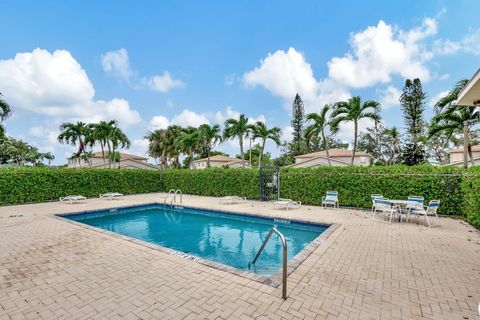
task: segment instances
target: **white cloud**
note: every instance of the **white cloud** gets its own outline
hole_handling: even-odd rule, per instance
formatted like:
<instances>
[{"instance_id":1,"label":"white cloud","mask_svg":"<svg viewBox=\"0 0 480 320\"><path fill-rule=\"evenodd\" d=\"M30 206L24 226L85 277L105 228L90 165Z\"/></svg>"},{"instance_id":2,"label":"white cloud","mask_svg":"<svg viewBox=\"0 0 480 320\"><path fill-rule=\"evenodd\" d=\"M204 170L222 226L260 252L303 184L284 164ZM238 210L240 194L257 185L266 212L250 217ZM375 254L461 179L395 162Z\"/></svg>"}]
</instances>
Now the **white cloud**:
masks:
<instances>
[{"instance_id":1,"label":"white cloud","mask_svg":"<svg viewBox=\"0 0 480 320\"><path fill-rule=\"evenodd\" d=\"M438 80L444 81L442 80L448 80L450 78L450 74L448 73L447 73L440 75L438 78Z\"/></svg>"},{"instance_id":2,"label":"white cloud","mask_svg":"<svg viewBox=\"0 0 480 320\"><path fill-rule=\"evenodd\" d=\"M165 71L163 75L156 75L151 77L145 78L144 78L142 82L146 83L149 88L153 90L162 92L164 93L169 91L174 88L180 88L185 86L185 83L182 81L173 79L168 71Z\"/></svg>"},{"instance_id":3,"label":"white cloud","mask_svg":"<svg viewBox=\"0 0 480 320\"><path fill-rule=\"evenodd\" d=\"M220 111L217 111L213 116L209 115L206 116L216 123L222 126L226 120L231 118L236 119L241 115L241 113L237 111L231 106L227 106L224 112ZM266 123L266 119L264 115L260 114L255 117L250 116L246 115L248 119L248 124L253 124L259 121Z\"/></svg>"},{"instance_id":4,"label":"white cloud","mask_svg":"<svg viewBox=\"0 0 480 320\"><path fill-rule=\"evenodd\" d=\"M377 91L380 93L380 103L382 107L382 108L387 109L393 106L395 106L399 105L399 100L401 93L401 91L395 87L390 85L385 89L381 89Z\"/></svg>"},{"instance_id":5,"label":"white cloud","mask_svg":"<svg viewBox=\"0 0 480 320\"><path fill-rule=\"evenodd\" d=\"M225 84L228 86L232 86L235 82L236 80L237 82L237 77L235 73L232 73L232 74L225 76Z\"/></svg>"},{"instance_id":6,"label":"white cloud","mask_svg":"<svg viewBox=\"0 0 480 320\"><path fill-rule=\"evenodd\" d=\"M480 28L472 30L461 39L456 41L449 39L437 39L434 41L433 48L434 53L440 55L449 55L459 53L466 53L476 55L480 55Z\"/></svg>"},{"instance_id":7,"label":"white cloud","mask_svg":"<svg viewBox=\"0 0 480 320\"><path fill-rule=\"evenodd\" d=\"M101 56L101 60L102 66L104 71L115 75L121 78L122 80L129 81L131 76L135 74L134 73L130 66L129 61L127 50L123 48L116 51L110 51Z\"/></svg>"},{"instance_id":8,"label":"white cloud","mask_svg":"<svg viewBox=\"0 0 480 320\"><path fill-rule=\"evenodd\" d=\"M122 48L115 51L110 51L102 55L101 61L103 70L117 77L121 80L128 82L135 88L144 87L160 92L165 93L175 88L180 88L185 86L184 81L173 79L169 72L165 70L162 75L155 75L139 79L137 71L133 70L130 64L128 53L126 49Z\"/></svg>"},{"instance_id":9,"label":"white cloud","mask_svg":"<svg viewBox=\"0 0 480 320\"><path fill-rule=\"evenodd\" d=\"M166 117L162 116L154 116L150 121L150 126L152 130L161 129L166 129L170 124L170 122Z\"/></svg>"},{"instance_id":10,"label":"white cloud","mask_svg":"<svg viewBox=\"0 0 480 320\"><path fill-rule=\"evenodd\" d=\"M449 94L449 90L445 90L447 91L443 91L432 97L429 102L429 106L433 108L438 101L442 98L448 95Z\"/></svg>"},{"instance_id":11,"label":"white cloud","mask_svg":"<svg viewBox=\"0 0 480 320\"><path fill-rule=\"evenodd\" d=\"M328 62L329 72L329 77L354 88L368 87L380 83L387 83L391 81L391 76L397 74L407 78L417 77L424 81L430 80L430 73L425 63L432 58L432 54L424 48L421 41L437 33L437 24L435 19L425 18L421 26L407 31L401 30L396 26L390 25L381 20L376 26L369 26L364 30L353 34L350 41L351 51L342 57L334 57Z\"/></svg>"},{"instance_id":12,"label":"white cloud","mask_svg":"<svg viewBox=\"0 0 480 320\"><path fill-rule=\"evenodd\" d=\"M293 128L291 126L287 126L282 129L281 139L282 143L284 141L291 141L293 138Z\"/></svg>"},{"instance_id":13,"label":"white cloud","mask_svg":"<svg viewBox=\"0 0 480 320\"><path fill-rule=\"evenodd\" d=\"M299 93L304 101L307 112L319 111L324 104L331 103L350 98L350 93L342 86L329 79L326 79L318 81L314 76L311 66L306 60L302 53L293 48L289 48L286 52L282 50L278 50L274 54L269 53L266 58L260 61L260 66L244 74L243 79L244 83L248 86L254 87L259 85L264 87L274 95L284 98L284 104L290 106L296 93Z\"/></svg>"},{"instance_id":14,"label":"white cloud","mask_svg":"<svg viewBox=\"0 0 480 320\"><path fill-rule=\"evenodd\" d=\"M210 123L206 116L205 115L196 113L187 109L184 109L181 113L174 116L171 122L171 124L180 125L178 126L186 127L190 126L195 127L197 127L203 124L208 124Z\"/></svg>"},{"instance_id":15,"label":"white cloud","mask_svg":"<svg viewBox=\"0 0 480 320\"><path fill-rule=\"evenodd\" d=\"M128 101L116 98L109 101L94 100L95 91L91 82L86 73L81 66L67 50L57 50L51 53L46 50L37 48L31 52L19 53L12 59L0 60L0 85L3 94L7 97L9 102L16 107L39 114L60 118L65 121L73 121L80 120L92 122L94 121L116 119L123 125L127 126L140 122L140 116L138 112L130 107Z\"/></svg>"}]
</instances>

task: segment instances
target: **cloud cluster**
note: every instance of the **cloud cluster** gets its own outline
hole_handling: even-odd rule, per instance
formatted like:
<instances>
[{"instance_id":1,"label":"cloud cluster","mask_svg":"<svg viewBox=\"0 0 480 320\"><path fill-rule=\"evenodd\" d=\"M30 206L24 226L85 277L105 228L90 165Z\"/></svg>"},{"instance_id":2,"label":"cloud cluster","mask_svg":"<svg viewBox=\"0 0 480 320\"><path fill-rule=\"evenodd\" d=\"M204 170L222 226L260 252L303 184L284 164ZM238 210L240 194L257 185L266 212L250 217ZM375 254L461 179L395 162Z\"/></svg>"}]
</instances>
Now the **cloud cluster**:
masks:
<instances>
[{"instance_id":1,"label":"cloud cluster","mask_svg":"<svg viewBox=\"0 0 480 320\"><path fill-rule=\"evenodd\" d=\"M165 93L175 88L180 88L185 86L185 84L182 80L173 79L169 72L165 70L162 75L153 75L153 76L138 78L138 72L131 67L127 50L123 48L120 49L115 51L109 51L102 55L101 60L102 67L105 72L111 74L119 79L128 83L136 87L142 86L158 92Z\"/></svg>"},{"instance_id":2,"label":"cloud cluster","mask_svg":"<svg viewBox=\"0 0 480 320\"><path fill-rule=\"evenodd\" d=\"M68 121L94 121L116 119L124 126L136 124L141 120L138 112L130 107L128 101L116 98L106 101L94 99L95 91L91 82L84 70L67 50L57 50L52 53L46 50L37 48L31 52L19 53L12 59L0 60L0 86L4 95L8 97L9 102L16 107L35 113Z\"/></svg>"}]
</instances>

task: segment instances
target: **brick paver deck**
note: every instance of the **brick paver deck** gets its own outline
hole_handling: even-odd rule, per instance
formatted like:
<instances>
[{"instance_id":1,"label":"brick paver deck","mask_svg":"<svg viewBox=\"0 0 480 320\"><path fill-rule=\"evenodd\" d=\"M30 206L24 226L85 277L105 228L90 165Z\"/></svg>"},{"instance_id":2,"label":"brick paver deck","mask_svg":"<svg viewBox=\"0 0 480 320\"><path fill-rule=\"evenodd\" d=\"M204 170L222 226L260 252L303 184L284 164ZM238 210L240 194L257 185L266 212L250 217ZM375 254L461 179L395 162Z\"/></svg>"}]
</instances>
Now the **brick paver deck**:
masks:
<instances>
[{"instance_id":1,"label":"brick paver deck","mask_svg":"<svg viewBox=\"0 0 480 320\"><path fill-rule=\"evenodd\" d=\"M70 204L51 203L4 207L0 208L0 319L276 319L476 319L480 293L480 236L478 231L462 221L450 219L440 219L440 226L429 228L411 223L395 223L390 225L373 221L363 211L324 209L306 206L297 210L272 210L271 204L252 202L230 205L219 205L216 198L184 196L184 205L315 221L341 224L288 278L288 300L281 299L281 287L276 288L197 263L54 217L52 214L129 205L158 201L159 195L132 195L117 201L93 199L84 204Z\"/></svg>"}]
</instances>

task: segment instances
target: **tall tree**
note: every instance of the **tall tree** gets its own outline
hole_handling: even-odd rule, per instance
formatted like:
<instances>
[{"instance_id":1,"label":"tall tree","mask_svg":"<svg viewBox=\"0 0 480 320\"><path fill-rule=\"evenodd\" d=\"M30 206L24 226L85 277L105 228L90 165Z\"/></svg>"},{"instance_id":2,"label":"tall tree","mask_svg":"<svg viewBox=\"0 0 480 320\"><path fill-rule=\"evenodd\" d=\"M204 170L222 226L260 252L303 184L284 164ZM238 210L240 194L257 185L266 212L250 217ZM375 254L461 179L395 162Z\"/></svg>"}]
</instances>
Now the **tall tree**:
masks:
<instances>
[{"instance_id":1,"label":"tall tree","mask_svg":"<svg viewBox=\"0 0 480 320\"><path fill-rule=\"evenodd\" d=\"M43 158L47 160L48 161L48 165L50 168L51 164L51 160L52 162L55 158L55 157L51 152L47 152L43 154Z\"/></svg>"},{"instance_id":2,"label":"tall tree","mask_svg":"<svg viewBox=\"0 0 480 320\"><path fill-rule=\"evenodd\" d=\"M160 163L163 170L168 168L167 157L167 148L166 129L156 129L156 130L148 132L145 137L149 142L148 151L148 155L156 159L160 159Z\"/></svg>"},{"instance_id":3,"label":"tall tree","mask_svg":"<svg viewBox=\"0 0 480 320\"><path fill-rule=\"evenodd\" d=\"M0 92L0 122L2 122L6 120L11 114L12 113L11 108L11 106L2 98L2 94ZM0 126L0 136L4 136L5 134L5 129L3 125L1 123Z\"/></svg>"},{"instance_id":4,"label":"tall tree","mask_svg":"<svg viewBox=\"0 0 480 320\"><path fill-rule=\"evenodd\" d=\"M425 105L426 95L423 90L421 82L418 78L412 79L414 80L406 79L400 99L400 102L406 127L406 130L408 141L403 153L404 162L409 165L414 165L425 161L425 152L421 143L422 138L426 124L423 117L423 113L425 109Z\"/></svg>"},{"instance_id":5,"label":"tall tree","mask_svg":"<svg viewBox=\"0 0 480 320\"><path fill-rule=\"evenodd\" d=\"M319 113L311 113L307 115L307 119L310 123L305 130L305 137L307 141L307 145L309 144L308 142L315 138L318 138L319 134L321 136L323 144L323 148L326 153L328 164L331 167L331 159L330 161L328 142L325 136L325 130L330 126L329 121L327 114L330 109L330 105L325 105Z\"/></svg>"},{"instance_id":6,"label":"tall tree","mask_svg":"<svg viewBox=\"0 0 480 320\"><path fill-rule=\"evenodd\" d=\"M356 96L346 101L336 103L332 112L331 129L335 134L339 129L340 124L343 123L353 122L354 128L354 141L351 161L351 165L353 165L357 146L358 132L359 134L358 124L361 119L370 119L377 123L379 122L381 118L379 114L380 110L380 105L377 101L369 100L362 102L360 97Z\"/></svg>"},{"instance_id":7,"label":"tall tree","mask_svg":"<svg viewBox=\"0 0 480 320\"><path fill-rule=\"evenodd\" d=\"M85 142L88 138L91 133L91 128L86 124L82 122L78 122L74 123L65 123L61 124L59 129L60 133L58 136L58 141L61 143L65 143L70 144L74 146L78 146L78 150L76 154L77 159L85 150Z\"/></svg>"},{"instance_id":8,"label":"tall tree","mask_svg":"<svg viewBox=\"0 0 480 320\"><path fill-rule=\"evenodd\" d=\"M258 168L260 168L262 164L262 159L265 147L266 141L269 139L275 142L278 147L281 143L280 141L281 129L277 127L270 128L270 129L266 126L264 122L258 121L252 127L252 137L255 141L256 138L261 139L259 154ZM251 152L253 150L250 150L250 154Z\"/></svg>"},{"instance_id":9,"label":"tall tree","mask_svg":"<svg viewBox=\"0 0 480 320\"><path fill-rule=\"evenodd\" d=\"M245 138L249 131L248 118L243 114L241 114L238 119L229 118L225 122L225 127L223 137L224 135L224 139L231 139L238 138L239 142L240 151L242 162L242 167L245 168L244 153L243 143Z\"/></svg>"},{"instance_id":10,"label":"tall tree","mask_svg":"<svg viewBox=\"0 0 480 320\"><path fill-rule=\"evenodd\" d=\"M195 152L199 151L201 148L201 142L198 128L188 127L184 131L180 137L178 137L178 141L179 147L181 152L188 155L187 168L189 166L194 157Z\"/></svg>"},{"instance_id":11,"label":"tall tree","mask_svg":"<svg viewBox=\"0 0 480 320\"><path fill-rule=\"evenodd\" d=\"M219 125L215 125L211 126L208 124L202 124L199 128L199 133L201 144L207 155L207 167L210 167L210 155L212 146L218 142L221 142L222 139L220 127Z\"/></svg>"},{"instance_id":12,"label":"tall tree","mask_svg":"<svg viewBox=\"0 0 480 320\"><path fill-rule=\"evenodd\" d=\"M120 152L118 153L119 157L117 161L116 156L116 150L127 148L127 149L130 147L131 143L129 139L125 133L118 127L114 127L110 133L109 135L109 139L111 143L112 147L112 152L110 156L111 160L115 168L115 162L120 162L121 160L121 154Z\"/></svg>"},{"instance_id":13,"label":"tall tree","mask_svg":"<svg viewBox=\"0 0 480 320\"><path fill-rule=\"evenodd\" d=\"M111 150L110 145L109 141L110 141L109 137L114 128L118 125L117 121L113 120L108 121L101 121L98 123L92 124L90 125L92 130L91 140L92 144L99 142L101 149L104 166L106 166L105 148L108 148L108 153L110 156ZM111 162L109 157L109 167Z\"/></svg>"},{"instance_id":14,"label":"tall tree","mask_svg":"<svg viewBox=\"0 0 480 320\"><path fill-rule=\"evenodd\" d=\"M304 105L302 100L299 94L297 93L293 102L292 109L292 115L291 126L293 129L293 139L292 141L294 149L293 151L294 155L298 155L302 153L303 131L304 126L305 122L305 114Z\"/></svg>"}]
</instances>

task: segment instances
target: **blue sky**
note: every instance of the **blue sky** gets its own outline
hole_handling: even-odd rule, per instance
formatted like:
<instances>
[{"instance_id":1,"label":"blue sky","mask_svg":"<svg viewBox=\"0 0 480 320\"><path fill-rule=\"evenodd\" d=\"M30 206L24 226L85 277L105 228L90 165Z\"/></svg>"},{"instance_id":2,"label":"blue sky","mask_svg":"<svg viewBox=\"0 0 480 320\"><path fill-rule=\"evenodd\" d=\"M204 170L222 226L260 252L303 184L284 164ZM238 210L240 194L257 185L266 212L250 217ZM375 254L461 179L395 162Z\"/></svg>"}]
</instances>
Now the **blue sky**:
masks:
<instances>
[{"instance_id":1,"label":"blue sky","mask_svg":"<svg viewBox=\"0 0 480 320\"><path fill-rule=\"evenodd\" d=\"M480 10L480 1L371 1L367 3L354 1L183 1L171 2L101 1L2 1L0 5L2 20L0 55L0 91L14 109L14 116L6 122L8 134L35 144L43 151L55 151L58 163L65 163L65 157L73 152L73 147L59 145L56 141L58 125L64 121L95 121L116 117L133 142L131 152L144 155L146 143L142 138L146 131L173 123L184 125L223 122L225 118L243 113L253 119L266 121L268 125L281 127L285 138L289 137L290 106L296 91L303 95L308 113L318 110L324 105L356 95L383 102L382 115L387 126L403 126L397 99L405 77L421 77L429 102L449 90L458 79L471 77L480 65L480 25L477 14ZM221 149L233 155L239 153L235 142L222 144ZM347 142L351 139L350 127L344 126L338 136ZM269 152L279 154L274 145L268 145ZM427 107L426 118L431 116L431 108Z\"/></svg>"}]
</instances>

